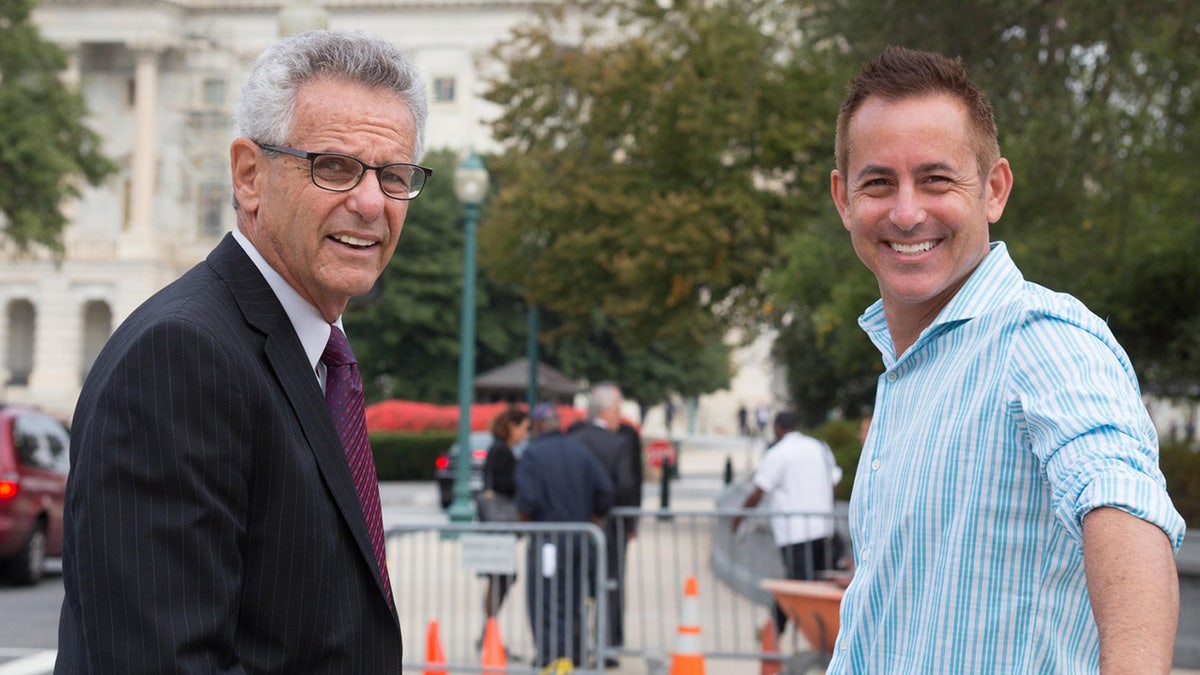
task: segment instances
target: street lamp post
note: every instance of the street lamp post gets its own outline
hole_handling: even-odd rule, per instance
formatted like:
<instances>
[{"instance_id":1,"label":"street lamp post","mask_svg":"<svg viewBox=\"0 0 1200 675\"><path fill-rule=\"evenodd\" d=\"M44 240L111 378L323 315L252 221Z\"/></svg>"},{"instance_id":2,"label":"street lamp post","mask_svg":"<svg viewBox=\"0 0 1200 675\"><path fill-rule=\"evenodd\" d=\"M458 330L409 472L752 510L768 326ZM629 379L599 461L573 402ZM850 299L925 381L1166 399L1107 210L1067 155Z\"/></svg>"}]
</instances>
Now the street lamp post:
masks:
<instances>
[{"instance_id":1,"label":"street lamp post","mask_svg":"<svg viewBox=\"0 0 1200 675\"><path fill-rule=\"evenodd\" d=\"M488 190L489 179L487 171L480 157L472 151L457 167L454 178L454 191L464 210L464 252L458 390L459 416L453 498L447 513L452 521L460 522L474 520L475 508L471 495L470 478L472 460L472 450L470 442L470 415L473 392L475 343L476 230L480 206Z\"/></svg>"},{"instance_id":2,"label":"street lamp post","mask_svg":"<svg viewBox=\"0 0 1200 675\"><path fill-rule=\"evenodd\" d=\"M527 313L527 358L528 362L526 395L528 410L532 411L538 401L538 368L539 364L538 335L539 311L536 305L530 304Z\"/></svg>"}]
</instances>

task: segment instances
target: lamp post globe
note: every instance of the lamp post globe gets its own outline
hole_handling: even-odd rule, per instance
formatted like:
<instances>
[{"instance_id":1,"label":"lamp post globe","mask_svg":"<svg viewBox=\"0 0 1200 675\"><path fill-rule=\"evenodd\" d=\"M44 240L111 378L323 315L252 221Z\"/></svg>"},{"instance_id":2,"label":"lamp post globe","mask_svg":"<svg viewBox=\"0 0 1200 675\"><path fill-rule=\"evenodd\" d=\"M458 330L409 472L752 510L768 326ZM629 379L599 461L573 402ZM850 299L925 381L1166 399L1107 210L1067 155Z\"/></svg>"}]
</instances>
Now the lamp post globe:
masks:
<instances>
[{"instance_id":1,"label":"lamp post globe","mask_svg":"<svg viewBox=\"0 0 1200 675\"><path fill-rule=\"evenodd\" d=\"M480 206L486 196L489 185L489 177L482 159L472 151L456 168L454 179L454 192L464 209L464 252L458 390L459 418L452 503L447 511L451 521L460 522L474 520L475 508L471 493L470 476L472 465L471 431L470 416L473 393L475 342L476 231Z\"/></svg>"},{"instance_id":2,"label":"lamp post globe","mask_svg":"<svg viewBox=\"0 0 1200 675\"><path fill-rule=\"evenodd\" d=\"M458 164L453 181L455 195L464 208L477 207L482 203L488 191L490 179L486 168L481 158L473 151Z\"/></svg>"}]
</instances>

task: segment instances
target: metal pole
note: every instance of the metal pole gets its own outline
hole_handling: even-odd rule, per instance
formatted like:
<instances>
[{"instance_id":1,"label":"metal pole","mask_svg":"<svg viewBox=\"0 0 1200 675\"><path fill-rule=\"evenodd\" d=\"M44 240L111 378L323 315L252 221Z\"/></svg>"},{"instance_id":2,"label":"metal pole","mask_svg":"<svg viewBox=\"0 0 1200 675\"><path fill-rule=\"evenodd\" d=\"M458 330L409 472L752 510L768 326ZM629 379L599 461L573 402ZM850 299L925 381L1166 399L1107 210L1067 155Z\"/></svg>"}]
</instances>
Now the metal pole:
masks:
<instances>
[{"instance_id":1,"label":"metal pole","mask_svg":"<svg viewBox=\"0 0 1200 675\"><path fill-rule=\"evenodd\" d=\"M527 322L527 355L528 363L527 396L527 404L531 412L538 401L538 364L539 360L538 349L538 337L539 311L536 305L531 304L528 309Z\"/></svg>"},{"instance_id":2,"label":"metal pole","mask_svg":"<svg viewBox=\"0 0 1200 675\"><path fill-rule=\"evenodd\" d=\"M470 444L470 413L473 394L474 365L476 264L475 259L476 231L479 208L478 204L466 203L464 207L465 218L463 285L462 296L458 390L459 419L458 432L458 451L455 461L455 475L453 489L453 501L447 513L453 522L474 520L475 507L471 497L470 476L472 465L472 450Z\"/></svg>"}]
</instances>

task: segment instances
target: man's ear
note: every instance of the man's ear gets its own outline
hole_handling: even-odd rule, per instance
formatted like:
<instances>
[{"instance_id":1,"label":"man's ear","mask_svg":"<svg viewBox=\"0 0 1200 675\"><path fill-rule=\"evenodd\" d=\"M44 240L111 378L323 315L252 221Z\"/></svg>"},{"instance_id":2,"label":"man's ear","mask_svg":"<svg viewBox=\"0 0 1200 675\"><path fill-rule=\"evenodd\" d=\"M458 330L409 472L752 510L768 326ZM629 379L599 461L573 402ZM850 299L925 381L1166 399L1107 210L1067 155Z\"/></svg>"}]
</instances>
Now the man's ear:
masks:
<instances>
[{"instance_id":1,"label":"man's ear","mask_svg":"<svg viewBox=\"0 0 1200 675\"><path fill-rule=\"evenodd\" d=\"M833 201L846 229L849 229L848 213L849 215L848 189L838 169L833 169L830 175L830 190Z\"/></svg>"},{"instance_id":2,"label":"man's ear","mask_svg":"<svg viewBox=\"0 0 1200 675\"><path fill-rule=\"evenodd\" d=\"M1000 220L1013 186L1013 176L1008 160L1001 157L994 165L988 176L987 185L988 189L986 206L988 222L995 223Z\"/></svg>"},{"instance_id":3,"label":"man's ear","mask_svg":"<svg viewBox=\"0 0 1200 675\"><path fill-rule=\"evenodd\" d=\"M252 213L257 211L260 196L267 173L266 158L259 147L249 139L238 137L230 145L230 160L233 194L240 208Z\"/></svg>"}]
</instances>

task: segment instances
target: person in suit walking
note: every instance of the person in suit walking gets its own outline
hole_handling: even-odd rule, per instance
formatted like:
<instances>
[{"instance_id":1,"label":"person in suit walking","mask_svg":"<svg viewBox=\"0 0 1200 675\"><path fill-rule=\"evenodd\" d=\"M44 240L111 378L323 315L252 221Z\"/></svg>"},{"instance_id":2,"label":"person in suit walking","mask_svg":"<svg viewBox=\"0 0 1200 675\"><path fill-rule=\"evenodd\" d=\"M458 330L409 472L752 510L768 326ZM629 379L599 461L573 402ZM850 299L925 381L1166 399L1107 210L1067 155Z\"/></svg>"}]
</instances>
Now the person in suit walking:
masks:
<instances>
[{"instance_id":1,"label":"person in suit walking","mask_svg":"<svg viewBox=\"0 0 1200 675\"><path fill-rule=\"evenodd\" d=\"M569 436L590 449L604 467L614 487L615 506L639 508L641 500L641 480L640 453L634 446L637 435L635 430L621 422L620 410L623 399L621 389L614 384L605 382L592 386L588 408L588 420L578 422L569 429ZM624 583L625 557L628 543L636 536L637 518L608 518L605 524L608 585L608 643L615 647L623 646ZM619 666L618 660L610 658L605 666L611 668Z\"/></svg>"},{"instance_id":2,"label":"person in suit walking","mask_svg":"<svg viewBox=\"0 0 1200 675\"><path fill-rule=\"evenodd\" d=\"M561 433L561 419L553 403L541 403L531 413L533 439L517 463L515 476L518 517L522 521L602 524L613 503L613 487L601 462L582 445ZM533 665L537 667L547 666L561 658L568 658L575 667L584 664L583 636L587 614L584 603L584 591L596 569L594 550L586 536L576 533L539 532L531 534L527 550L527 571L526 600L537 652Z\"/></svg>"},{"instance_id":3,"label":"person in suit walking","mask_svg":"<svg viewBox=\"0 0 1200 675\"><path fill-rule=\"evenodd\" d=\"M399 673L402 659L401 631L385 561L377 479L367 440L360 377L340 320L350 296L368 292L394 253L409 204L432 172L414 164L422 157L427 104L426 88L411 60L392 44L359 32L311 31L280 40L257 58L238 103L230 155L236 226L201 263L146 301L114 332L87 378L74 415L63 562L65 591L56 674L273 673Z\"/></svg>"}]
</instances>

